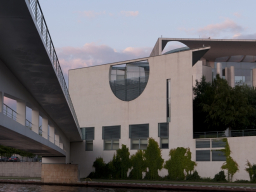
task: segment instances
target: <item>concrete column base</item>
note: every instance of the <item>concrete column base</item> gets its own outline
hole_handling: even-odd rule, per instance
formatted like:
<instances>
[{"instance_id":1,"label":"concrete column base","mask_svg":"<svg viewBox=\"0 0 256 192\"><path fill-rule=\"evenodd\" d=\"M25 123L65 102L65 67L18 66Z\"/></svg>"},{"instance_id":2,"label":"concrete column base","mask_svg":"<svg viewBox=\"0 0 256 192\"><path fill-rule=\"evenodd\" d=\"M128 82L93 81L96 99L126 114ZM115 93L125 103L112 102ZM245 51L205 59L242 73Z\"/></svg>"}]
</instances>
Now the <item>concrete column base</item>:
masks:
<instances>
[{"instance_id":1,"label":"concrete column base","mask_svg":"<svg viewBox=\"0 0 256 192\"><path fill-rule=\"evenodd\" d=\"M79 174L78 165L68 164L42 164L42 170L41 181L47 183L77 183L79 180Z\"/></svg>"}]
</instances>

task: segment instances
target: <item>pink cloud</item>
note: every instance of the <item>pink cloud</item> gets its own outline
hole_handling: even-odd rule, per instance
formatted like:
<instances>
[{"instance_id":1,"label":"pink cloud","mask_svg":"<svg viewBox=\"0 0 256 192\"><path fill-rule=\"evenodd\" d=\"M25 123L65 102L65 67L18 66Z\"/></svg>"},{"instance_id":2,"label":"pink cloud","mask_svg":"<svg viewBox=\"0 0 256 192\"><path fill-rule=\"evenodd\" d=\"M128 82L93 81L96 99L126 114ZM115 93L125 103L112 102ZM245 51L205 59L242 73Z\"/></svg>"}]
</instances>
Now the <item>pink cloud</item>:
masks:
<instances>
[{"instance_id":1,"label":"pink cloud","mask_svg":"<svg viewBox=\"0 0 256 192\"><path fill-rule=\"evenodd\" d=\"M132 59L147 57L149 56L152 49L153 48L147 47L143 47L139 48L129 47L125 48L124 50L118 51L106 45L100 45L93 43L88 43L81 47L66 47L58 48L57 51L58 56L60 64L62 68L65 78L67 79L68 70L78 68L98 65Z\"/></svg>"},{"instance_id":2,"label":"pink cloud","mask_svg":"<svg viewBox=\"0 0 256 192\"><path fill-rule=\"evenodd\" d=\"M106 12L104 11L100 12L90 11L80 11L78 12L81 17L93 18L97 16L106 14Z\"/></svg>"},{"instance_id":3,"label":"pink cloud","mask_svg":"<svg viewBox=\"0 0 256 192\"><path fill-rule=\"evenodd\" d=\"M130 16L135 17L139 15L139 11L121 11L121 14L125 16L130 17Z\"/></svg>"}]
</instances>

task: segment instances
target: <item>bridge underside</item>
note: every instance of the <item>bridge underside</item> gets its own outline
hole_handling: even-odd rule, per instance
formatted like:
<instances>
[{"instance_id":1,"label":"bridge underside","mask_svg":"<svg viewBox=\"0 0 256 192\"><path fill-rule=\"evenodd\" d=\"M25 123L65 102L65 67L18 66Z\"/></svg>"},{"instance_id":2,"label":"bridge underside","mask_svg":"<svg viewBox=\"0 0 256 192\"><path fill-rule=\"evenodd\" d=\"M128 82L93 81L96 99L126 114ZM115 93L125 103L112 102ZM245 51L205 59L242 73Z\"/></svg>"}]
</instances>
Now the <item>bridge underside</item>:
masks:
<instances>
[{"instance_id":1,"label":"bridge underside","mask_svg":"<svg viewBox=\"0 0 256 192\"><path fill-rule=\"evenodd\" d=\"M63 158L66 154L65 151L60 148L53 143L27 128L27 127L23 126L17 122L6 116L1 113L0 114L0 145L8 146L11 147L33 153L34 154L44 156L63 156Z\"/></svg>"}]
</instances>

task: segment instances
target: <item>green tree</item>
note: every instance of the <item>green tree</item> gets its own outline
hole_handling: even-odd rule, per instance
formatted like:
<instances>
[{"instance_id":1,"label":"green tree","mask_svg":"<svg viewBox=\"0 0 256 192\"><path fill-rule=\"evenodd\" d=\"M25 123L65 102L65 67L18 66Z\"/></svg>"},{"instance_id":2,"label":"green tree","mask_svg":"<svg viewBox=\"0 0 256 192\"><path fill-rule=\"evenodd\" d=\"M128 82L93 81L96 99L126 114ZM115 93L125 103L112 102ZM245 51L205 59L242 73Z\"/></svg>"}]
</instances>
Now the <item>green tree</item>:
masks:
<instances>
[{"instance_id":1,"label":"green tree","mask_svg":"<svg viewBox=\"0 0 256 192\"><path fill-rule=\"evenodd\" d=\"M245 170L248 172L250 179L251 182L255 183L256 181L256 165L254 164L252 165L247 159L247 164L246 162L247 168Z\"/></svg>"},{"instance_id":2,"label":"green tree","mask_svg":"<svg viewBox=\"0 0 256 192\"><path fill-rule=\"evenodd\" d=\"M131 158L132 169L129 176L132 179L142 179L142 172L145 172L146 170L146 166L144 158L144 151L140 150L139 150L135 153L137 154L132 155Z\"/></svg>"},{"instance_id":3,"label":"green tree","mask_svg":"<svg viewBox=\"0 0 256 192\"><path fill-rule=\"evenodd\" d=\"M116 158L118 158L120 163L120 178L124 179L127 178L127 173L129 168L131 168L131 161L129 157L130 155L129 148L125 147L127 146L122 144L122 148L117 150L117 153Z\"/></svg>"},{"instance_id":4,"label":"green tree","mask_svg":"<svg viewBox=\"0 0 256 192\"><path fill-rule=\"evenodd\" d=\"M105 176L106 168L106 164L103 159L104 158L99 157L98 159L97 157L93 164L94 169L95 167L95 172L94 177L97 178L104 178Z\"/></svg>"},{"instance_id":5,"label":"green tree","mask_svg":"<svg viewBox=\"0 0 256 192\"><path fill-rule=\"evenodd\" d=\"M228 181L232 181L233 175L239 170L237 162L233 160L234 159L230 156L231 152L229 144L227 138L225 138L222 140L226 143L225 148L226 149L222 149L219 151L221 151L225 154L226 158L226 162L221 166L222 169L226 169L228 173Z\"/></svg>"},{"instance_id":6,"label":"green tree","mask_svg":"<svg viewBox=\"0 0 256 192\"><path fill-rule=\"evenodd\" d=\"M158 172L159 169L160 171L163 167L164 160L163 160L161 155L161 151L158 144L153 138L149 138L148 143L147 149L146 149L144 154L146 167L148 168L148 171L146 177L148 179L156 179L159 177Z\"/></svg>"},{"instance_id":7,"label":"green tree","mask_svg":"<svg viewBox=\"0 0 256 192\"><path fill-rule=\"evenodd\" d=\"M118 157L117 156L115 153L113 156L112 162L111 160L108 164L109 164L109 170L111 175L113 179L120 179L121 177L121 159Z\"/></svg>"},{"instance_id":8,"label":"green tree","mask_svg":"<svg viewBox=\"0 0 256 192\"><path fill-rule=\"evenodd\" d=\"M191 160L191 153L189 148L188 148L179 147L175 149L171 149L169 153L170 159L166 161L165 165L164 166L168 171L168 175L169 179L176 180L184 180L185 178L185 171L187 175L192 173L190 172L193 171L196 164L195 162Z\"/></svg>"}]
</instances>

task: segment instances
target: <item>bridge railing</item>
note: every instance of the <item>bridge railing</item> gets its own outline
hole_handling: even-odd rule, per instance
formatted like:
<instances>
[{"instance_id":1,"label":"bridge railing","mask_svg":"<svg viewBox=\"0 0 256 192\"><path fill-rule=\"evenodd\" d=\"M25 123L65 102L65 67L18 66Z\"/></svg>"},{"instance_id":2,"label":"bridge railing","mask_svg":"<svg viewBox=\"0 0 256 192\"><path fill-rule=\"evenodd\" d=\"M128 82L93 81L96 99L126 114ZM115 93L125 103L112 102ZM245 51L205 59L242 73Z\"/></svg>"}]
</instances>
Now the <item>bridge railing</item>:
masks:
<instances>
[{"instance_id":1,"label":"bridge railing","mask_svg":"<svg viewBox=\"0 0 256 192\"><path fill-rule=\"evenodd\" d=\"M7 105L5 103L3 106L3 114L16 121L17 121L17 112L13 109Z\"/></svg>"},{"instance_id":2,"label":"bridge railing","mask_svg":"<svg viewBox=\"0 0 256 192\"><path fill-rule=\"evenodd\" d=\"M53 42L48 29L45 19L38 0L26 0L28 1L33 14L32 15L36 22L39 29L39 32L42 38L42 40L48 53L50 59L52 63L52 65L56 73L56 75L58 79L63 91L68 104L74 119L77 127L79 128L79 124L77 118L71 99L69 93L60 64L54 47Z\"/></svg>"}]
</instances>

